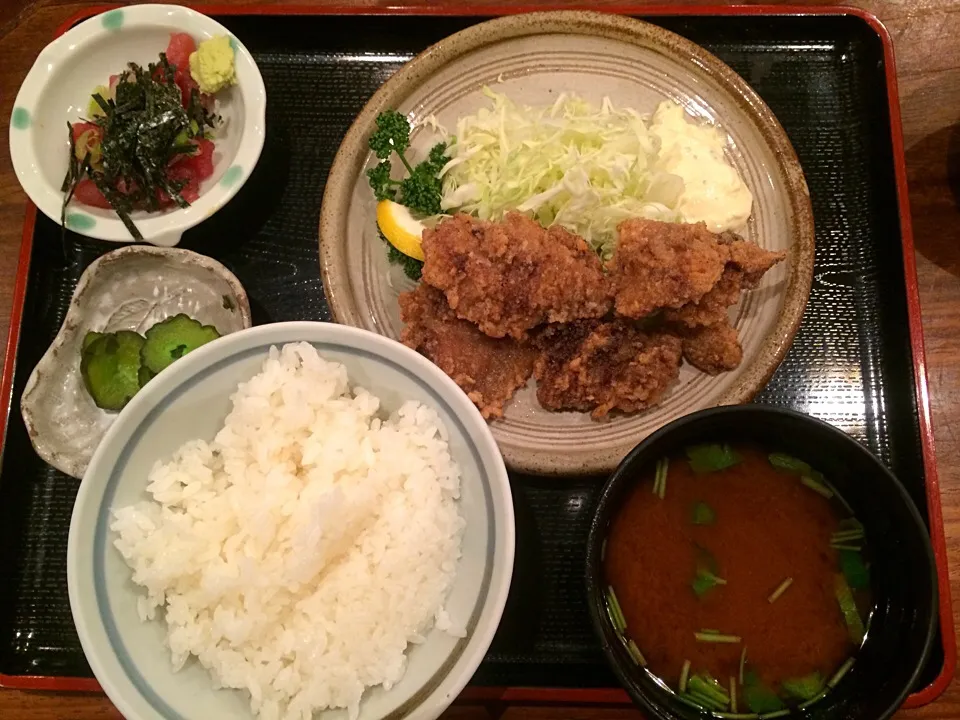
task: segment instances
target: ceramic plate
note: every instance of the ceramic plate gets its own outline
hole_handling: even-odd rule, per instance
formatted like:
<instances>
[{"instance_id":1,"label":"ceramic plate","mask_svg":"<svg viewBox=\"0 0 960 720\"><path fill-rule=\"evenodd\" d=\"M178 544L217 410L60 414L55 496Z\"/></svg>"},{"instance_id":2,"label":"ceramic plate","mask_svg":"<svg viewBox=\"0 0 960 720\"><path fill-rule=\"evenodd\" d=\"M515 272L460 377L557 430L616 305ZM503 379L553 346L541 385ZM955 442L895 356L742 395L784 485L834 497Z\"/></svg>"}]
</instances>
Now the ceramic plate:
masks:
<instances>
[{"instance_id":1,"label":"ceramic plate","mask_svg":"<svg viewBox=\"0 0 960 720\"><path fill-rule=\"evenodd\" d=\"M171 5L144 4L110 10L80 23L44 48L26 77L16 97L9 130L11 161L23 189L43 213L59 225L63 195L60 188L70 158L66 122L75 122L86 116L92 90L133 61L143 66L156 61L168 43L172 32L187 32L198 42L217 36L228 35L235 50L237 84L216 94L217 113L223 117L224 125L218 128L214 153L214 174L201 184L201 197L187 208L151 213L136 211L131 216L146 241L159 246L176 246L184 232L212 215L234 197L259 160L265 136L266 94L262 78L252 55L225 27L193 9ZM90 237L117 242L134 242L131 234L112 210L94 208L72 201L64 218L69 229Z\"/></svg>"},{"instance_id":2,"label":"ceramic plate","mask_svg":"<svg viewBox=\"0 0 960 720\"><path fill-rule=\"evenodd\" d=\"M519 104L548 105L563 91L574 92L597 104L607 95L617 104L650 113L665 98L681 104L692 118L718 125L728 137L727 154L755 196L753 215L740 233L766 249L790 251L788 260L767 273L758 289L745 295L731 311L743 345L744 359L738 370L712 378L684 364L680 378L659 406L642 413L593 422L588 414L547 412L537 402L533 380L508 403L504 419L492 423L493 432L509 466L522 472L565 474L609 471L642 438L674 418L707 407L748 401L763 387L786 353L799 324L810 289L814 246L813 220L807 187L793 148L770 109L736 73L702 48L657 26L616 15L564 11L510 16L479 24L437 43L403 67L370 100L344 138L327 182L320 219L320 260L326 294L336 321L398 338L401 330L397 297L413 285L389 264L375 224L375 200L363 172L376 162L366 143L378 113L395 107L415 124L432 114L447 128L455 127L457 118L488 105L481 88L492 85ZM412 156L421 159L437 136L426 127L412 134Z\"/></svg>"},{"instance_id":3,"label":"ceramic plate","mask_svg":"<svg viewBox=\"0 0 960 720\"><path fill-rule=\"evenodd\" d=\"M163 619L141 623L137 603L142 591L131 582L131 571L113 544L115 534L109 529L111 510L147 499L145 480L156 461L168 459L184 442L200 438L211 441L223 424L238 385L258 373L271 348L295 342L311 342L326 359L344 364L352 386L358 384L380 398L383 412L393 412L409 399L434 407L448 433L450 454L461 470L460 511L465 521L457 573L445 605L454 626L465 628L466 637L456 638L435 628L425 633L423 642L411 646L402 678L390 688L376 687L364 692L358 720L435 720L463 689L487 652L506 604L514 564L515 522L507 472L484 422L463 393L437 368L402 345L356 329L318 322L271 323L233 334L197 349L162 372L128 403L97 449L78 492L71 520L66 564L71 611L87 661L108 696L127 720L253 720L247 692L215 689L202 663L193 658L178 672L173 672ZM347 711L315 712L312 720L347 720Z\"/></svg>"},{"instance_id":4,"label":"ceramic plate","mask_svg":"<svg viewBox=\"0 0 960 720\"><path fill-rule=\"evenodd\" d=\"M214 325L222 336L251 326L251 312L246 292L235 276L218 261L184 249L131 245L110 252L93 261L80 277L63 323L57 335L28 378L21 399L21 413L34 450L45 461L71 477L82 478L89 462L104 434L119 415L98 408L84 385L80 370L80 356L83 339L89 331L108 332L131 330L142 334L154 324L179 313L184 313L204 324Z\"/></svg>"}]
</instances>

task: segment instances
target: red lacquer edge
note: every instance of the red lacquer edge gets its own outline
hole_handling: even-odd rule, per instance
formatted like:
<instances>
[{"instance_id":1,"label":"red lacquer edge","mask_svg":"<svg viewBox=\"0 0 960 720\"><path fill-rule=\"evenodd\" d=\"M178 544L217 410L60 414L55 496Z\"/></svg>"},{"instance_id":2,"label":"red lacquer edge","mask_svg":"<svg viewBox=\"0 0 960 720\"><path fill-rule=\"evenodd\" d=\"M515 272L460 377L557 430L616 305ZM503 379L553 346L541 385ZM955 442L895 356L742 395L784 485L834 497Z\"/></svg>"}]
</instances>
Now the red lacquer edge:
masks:
<instances>
[{"instance_id":1,"label":"red lacquer edge","mask_svg":"<svg viewBox=\"0 0 960 720\"><path fill-rule=\"evenodd\" d=\"M943 669L931 684L907 697L904 707L911 708L928 704L941 695L952 680L956 666L956 644L941 503L928 391L925 354L906 172L893 44L887 30L875 16L859 8L840 6L829 7L792 5L695 6L619 5L602 8L606 12L642 16L674 15L851 15L863 20L879 37L883 46L898 199L910 330L932 544L936 560L939 590L939 617L944 656ZM208 15L399 15L493 16L544 10L573 9L566 5L547 3L525 5L496 5L459 7L455 4L375 8L353 5L333 5L320 7L271 5L241 7L211 4L197 5L196 9ZM629 696L619 688L582 689L570 688L521 687L505 688L468 686L458 699L468 702L524 702L606 704L629 704ZM0 437L4 436L11 399L13 372L25 296L36 210L32 203L28 205L14 294L13 307L0 390ZM0 687L39 690L96 691L101 688L95 679L45 676L10 676L0 674ZM55 33L57 37L83 19L120 6L102 5L84 9L66 20Z\"/></svg>"},{"instance_id":2,"label":"red lacquer edge","mask_svg":"<svg viewBox=\"0 0 960 720\"><path fill-rule=\"evenodd\" d=\"M881 22L873 15L860 10L858 15L868 23L882 40L886 70L892 145L894 158L910 331L926 486L929 525L938 578L940 628L944 658L943 669L931 684L909 696L904 704L904 708L914 708L930 703L941 695L952 681L956 667L956 641L945 535L942 514L940 489L928 389L922 319L907 179L898 88L893 44L888 32Z\"/></svg>"},{"instance_id":3,"label":"red lacquer edge","mask_svg":"<svg viewBox=\"0 0 960 720\"><path fill-rule=\"evenodd\" d=\"M34 232L37 215L37 208L29 199L27 202L17 269L13 291L12 306L8 336L5 350L3 372L0 382L0 436L5 444L9 414L13 406L12 389L14 371L24 311L24 306L30 267ZM0 688L13 688L25 690L72 691L99 691L100 687L95 679L54 676L17 676L0 674Z\"/></svg>"}]
</instances>

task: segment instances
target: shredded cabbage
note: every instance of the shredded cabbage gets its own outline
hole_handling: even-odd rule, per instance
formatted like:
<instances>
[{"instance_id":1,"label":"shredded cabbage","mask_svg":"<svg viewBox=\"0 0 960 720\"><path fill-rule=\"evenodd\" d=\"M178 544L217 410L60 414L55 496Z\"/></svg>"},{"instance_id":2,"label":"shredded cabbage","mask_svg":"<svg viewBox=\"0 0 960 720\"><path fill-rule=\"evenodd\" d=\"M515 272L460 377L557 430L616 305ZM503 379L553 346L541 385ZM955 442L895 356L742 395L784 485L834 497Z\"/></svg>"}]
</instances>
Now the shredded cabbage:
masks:
<instances>
[{"instance_id":1,"label":"shredded cabbage","mask_svg":"<svg viewBox=\"0 0 960 720\"><path fill-rule=\"evenodd\" d=\"M476 114L460 118L447 150L451 159L442 170L443 186L442 209L471 213L482 219L499 220L511 209L529 213L544 226L559 224L582 237L606 259L615 249L617 225L624 220L635 216L675 223L681 220L677 206L685 184L679 176L657 169L659 138L650 133L648 118L629 108L618 109L605 97L599 110L577 95L562 93L551 106L540 108L519 106L504 95L485 87L482 92L492 100L492 108L481 108Z\"/></svg>"}]
</instances>

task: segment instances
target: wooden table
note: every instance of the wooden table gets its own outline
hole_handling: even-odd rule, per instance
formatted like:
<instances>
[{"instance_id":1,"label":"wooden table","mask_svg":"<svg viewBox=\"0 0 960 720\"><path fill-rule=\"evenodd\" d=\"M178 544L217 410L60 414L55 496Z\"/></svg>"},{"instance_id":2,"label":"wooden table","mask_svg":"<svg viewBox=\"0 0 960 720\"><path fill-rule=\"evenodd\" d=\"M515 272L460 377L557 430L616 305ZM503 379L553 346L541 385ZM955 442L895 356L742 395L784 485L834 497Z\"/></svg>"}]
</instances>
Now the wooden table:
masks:
<instances>
[{"instance_id":1,"label":"wooden table","mask_svg":"<svg viewBox=\"0 0 960 720\"><path fill-rule=\"evenodd\" d=\"M896 51L904 133L931 397L956 626L960 629L960 436L954 426L960 425L960 173L960 0L866 0L854 3L877 15L892 34ZM64 20L92 3L73 0L0 0L0 138L6 138L14 96L35 57ZM0 142L0 338L6 337L20 237L26 199L12 171L6 141ZM104 696L26 692L0 689L0 717L15 720L102 720L121 717ZM446 717L462 719L517 718L564 718L568 720L596 720L637 718L640 714L631 708L490 707L465 705L451 709ZM904 718L960 718L960 683L954 683L936 703L898 715ZM219 4L319 4L300 0L214 0ZM405 4L370 0L355 0L359 6ZM594 0L579 5L593 7L626 3Z\"/></svg>"}]
</instances>

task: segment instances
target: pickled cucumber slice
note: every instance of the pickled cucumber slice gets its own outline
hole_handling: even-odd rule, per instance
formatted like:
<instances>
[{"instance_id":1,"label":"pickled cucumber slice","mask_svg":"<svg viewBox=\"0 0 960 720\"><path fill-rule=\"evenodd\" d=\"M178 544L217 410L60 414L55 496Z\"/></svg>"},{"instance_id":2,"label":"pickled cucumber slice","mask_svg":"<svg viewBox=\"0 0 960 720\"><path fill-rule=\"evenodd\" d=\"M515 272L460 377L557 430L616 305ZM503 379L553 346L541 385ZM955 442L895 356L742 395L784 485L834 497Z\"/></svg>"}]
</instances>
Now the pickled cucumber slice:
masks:
<instances>
[{"instance_id":1,"label":"pickled cucumber slice","mask_svg":"<svg viewBox=\"0 0 960 720\"><path fill-rule=\"evenodd\" d=\"M100 338L105 336L105 333L97 332L93 331L89 331L84 337L82 344L81 350L84 350L88 347L95 341Z\"/></svg>"},{"instance_id":2,"label":"pickled cucumber slice","mask_svg":"<svg viewBox=\"0 0 960 720\"><path fill-rule=\"evenodd\" d=\"M87 389L97 406L108 411L120 411L141 388L138 376L141 365L140 353L145 341L143 337L133 331L121 331L109 334L90 333L84 338L80 366L82 378Z\"/></svg>"},{"instance_id":3,"label":"pickled cucumber slice","mask_svg":"<svg viewBox=\"0 0 960 720\"><path fill-rule=\"evenodd\" d=\"M140 356L143 366L155 375L183 356L203 345L221 336L214 326L204 325L184 314L178 314L154 325L145 334L146 341L140 351Z\"/></svg>"}]
</instances>

